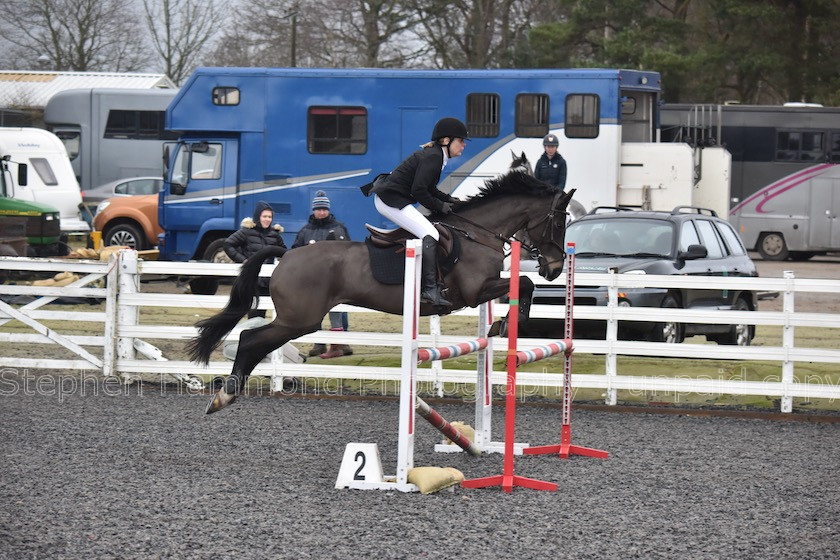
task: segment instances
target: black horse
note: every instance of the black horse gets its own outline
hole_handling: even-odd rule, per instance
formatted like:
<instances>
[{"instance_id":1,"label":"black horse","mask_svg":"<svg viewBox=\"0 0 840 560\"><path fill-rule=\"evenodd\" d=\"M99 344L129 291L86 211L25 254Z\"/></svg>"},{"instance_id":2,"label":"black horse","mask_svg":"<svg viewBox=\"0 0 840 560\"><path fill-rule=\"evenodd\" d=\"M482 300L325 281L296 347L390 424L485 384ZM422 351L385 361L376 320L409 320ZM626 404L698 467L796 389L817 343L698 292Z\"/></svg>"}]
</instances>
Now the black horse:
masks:
<instances>
[{"instance_id":1,"label":"black horse","mask_svg":"<svg viewBox=\"0 0 840 560\"><path fill-rule=\"evenodd\" d=\"M375 280L371 270L367 247L361 242L336 241L304 246L291 251L276 247L266 248L252 256L243 266L233 285L228 305L216 315L196 323L200 334L187 345L191 360L207 364L212 352L252 306L257 289L258 272L264 260L273 256L281 257L270 279L270 293L276 312L274 320L267 325L242 332L231 374L207 407L208 414L227 406L243 388L254 367L269 353L289 341L318 330L326 313L336 305L345 303L394 314L402 314L403 286L381 284ZM560 275L564 262L565 209L574 191L565 194L521 171L513 171L485 184L477 195L460 204L454 213L429 217L449 226L455 235L462 236L460 261L444 278L453 308L441 309L422 304L420 311L423 315L444 314L465 306L473 307L507 293L509 281L500 277L505 256L504 245L519 231L533 241L533 247L525 247L538 257L540 275L550 280ZM521 278L521 312L528 313L533 284L526 276Z\"/></svg>"}]
</instances>

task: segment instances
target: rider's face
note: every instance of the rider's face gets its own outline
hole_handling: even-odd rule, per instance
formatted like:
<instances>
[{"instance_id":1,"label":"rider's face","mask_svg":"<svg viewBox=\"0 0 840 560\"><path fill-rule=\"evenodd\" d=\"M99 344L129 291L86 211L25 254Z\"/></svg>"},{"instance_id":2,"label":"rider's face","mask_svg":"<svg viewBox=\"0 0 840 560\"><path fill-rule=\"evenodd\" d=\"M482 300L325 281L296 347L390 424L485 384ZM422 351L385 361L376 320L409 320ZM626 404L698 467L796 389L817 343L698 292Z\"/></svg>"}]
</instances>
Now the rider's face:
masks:
<instances>
[{"instance_id":1,"label":"rider's face","mask_svg":"<svg viewBox=\"0 0 840 560\"><path fill-rule=\"evenodd\" d=\"M269 210L264 210L260 215L259 219L261 227L265 229L270 227L273 219L273 213Z\"/></svg>"},{"instance_id":2,"label":"rider's face","mask_svg":"<svg viewBox=\"0 0 840 560\"><path fill-rule=\"evenodd\" d=\"M459 157L463 152L465 148L466 142L463 138L452 138L449 147L449 157Z\"/></svg>"}]
</instances>

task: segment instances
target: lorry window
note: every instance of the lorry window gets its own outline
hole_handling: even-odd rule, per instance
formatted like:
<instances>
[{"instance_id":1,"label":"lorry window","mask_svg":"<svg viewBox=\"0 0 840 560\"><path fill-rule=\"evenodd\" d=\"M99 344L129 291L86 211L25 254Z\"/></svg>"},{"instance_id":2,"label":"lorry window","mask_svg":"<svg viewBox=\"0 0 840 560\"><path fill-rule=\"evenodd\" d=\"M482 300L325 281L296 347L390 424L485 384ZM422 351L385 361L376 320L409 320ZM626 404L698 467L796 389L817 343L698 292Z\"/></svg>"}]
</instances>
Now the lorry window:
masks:
<instances>
[{"instance_id":1,"label":"lorry window","mask_svg":"<svg viewBox=\"0 0 840 560\"><path fill-rule=\"evenodd\" d=\"M197 151L193 150L191 168L191 179L219 179L221 176L222 148L221 144L215 143L206 144L206 150Z\"/></svg>"},{"instance_id":2,"label":"lorry window","mask_svg":"<svg viewBox=\"0 0 840 560\"><path fill-rule=\"evenodd\" d=\"M313 106L308 109L308 120L307 141L309 153L318 154L365 154L367 150L367 109L363 107L337 107Z\"/></svg>"},{"instance_id":3,"label":"lorry window","mask_svg":"<svg viewBox=\"0 0 840 560\"><path fill-rule=\"evenodd\" d=\"M472 93L467 95L467 127L471 137L498 137L500 130L500 99L498 94L490 93Z\"/></svg>"},{"instance_id":4,"label":"lorry window","mask_svg":"<svg viewBox=\"0 0 840 560\"><path fill-rule=\"evenodd\" d=\"M58 131L54 133L63 143L68 154L69 159L73 160L78 157L80 146L80 132L76 131Z\"/></svg>"},{"instance_id":5,"label":"lorry window","mask_svg":"<svg viewBox=\"0 0 840 560\"><path fill-rule=\"evenodd\" d=\"M829 161L832 163L840 163L840 132L835 132L831 134L831 138L830 153Z\"/></svg>"},{"instance_id":6,"label":"lorry window","mask_svg":"<svg viewBox=\"0 0 840 560\"><path fill-rule=\"evenodd\" d=\"M30 158L30 163L35 169L44 184L50 186L54 186L58 184L56 177L47 159L43 158Z\"/></svg>"},{"instance_id":7,"label":"lorry window","mask_svg":"<svg viewBox=\"0 0 840 560\"><path fill-rule=\"evenodd\" d=\"M566 97L565 120L565 135L569 138L596 138L599 134L599 113L600 107L599 96L594 94L571 94Z\"/></svg>"},{"instance_id":8,"label":"lorry window","mask_svg":"<svg viewBox=\"0 0 840 560\"><path fill-rule=\"evenodd\" d=\"M113 109L109 111L107 122L103 136L104 138L119 139L173 140L177 138L177 134L165 130L165 111L150 111Z\"/></svg>"},{"instance_id":9,"label":"lorry window","mask_svg":"<svg viewBox=\"0 0 840 560\"><path fill-rule=\"evenodd\" d=\"M519 94L516 98L515 125L515 135L518 137L524 137L541 138L548 134L549 128L549 96L544 94Z\"/></svg>"},{"instance_id":10,"label":"lorry window","mask_svg":"<svg viewBox=\"0 0 840 560\"><path fill-rule=\"evenodd\" d=\"M240 104L240 92L238 88L232 87L215 87L212 91L212 100L214 105L219 105L234 106Z\"/></svg>"},{"instance_id":11,"label":"lorry window","mask_svg":"<svg viewBox=\"0 0 840 560\"><path fill-rule=\"evenodd\" d=\"M803 161L807 162L822 161L824 158L824 136L822 132L804 131L779 131L777 134L777 146L776 159L782 161Z\"/></svg>"}]
</instances>

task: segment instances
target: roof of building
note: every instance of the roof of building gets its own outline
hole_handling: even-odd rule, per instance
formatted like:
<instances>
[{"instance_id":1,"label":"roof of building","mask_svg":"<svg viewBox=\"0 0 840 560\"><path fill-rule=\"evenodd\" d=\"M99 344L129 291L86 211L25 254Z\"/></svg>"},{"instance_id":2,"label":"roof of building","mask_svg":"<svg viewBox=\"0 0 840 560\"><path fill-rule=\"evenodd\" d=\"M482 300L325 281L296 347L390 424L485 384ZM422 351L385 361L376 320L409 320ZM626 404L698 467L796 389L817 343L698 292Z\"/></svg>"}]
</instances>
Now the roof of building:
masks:
<instances>
[{"instance_id":1,"label":"roof of building","mask_svg":"<svg viewBox=\"0 0 840 560\"><path fill-rule=\"evenodd\" d=\"M175 84L165 74L135 73L29 71L0 70L0 107L44 107L51 96L63 90L90 88L122 88L133 89L176 88Z\"/></svg>"}]
</instances>

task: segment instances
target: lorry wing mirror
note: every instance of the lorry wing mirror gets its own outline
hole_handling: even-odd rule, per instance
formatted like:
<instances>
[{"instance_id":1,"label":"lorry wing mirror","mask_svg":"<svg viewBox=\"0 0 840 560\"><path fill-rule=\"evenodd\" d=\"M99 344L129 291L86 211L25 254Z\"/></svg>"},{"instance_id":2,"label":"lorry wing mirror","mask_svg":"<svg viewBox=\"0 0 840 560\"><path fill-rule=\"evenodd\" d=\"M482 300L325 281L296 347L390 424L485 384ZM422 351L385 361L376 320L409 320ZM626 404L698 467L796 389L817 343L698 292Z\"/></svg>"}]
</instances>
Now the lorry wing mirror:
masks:
<instances>
[{"instance_id":1,"label":"lorry wing mirror","mask_svg":"<svg viewBox=\"0 0 840 560\"><path fill-rule=\"evenodd\" d=\"M170 183L170 193L173 195L184 195L186 192L186 185L178 183Z\"/></svg>"},{"instance_id":2,"label":"lorry wing mirror","mask_svg":"<svg viewBox=\"0 0 840 560\"><path fill-rule=\"evenodd\" d=\"M162 154L163 162L163 167L162 165L163 171L162 177L165 181L169 173L169 164L170 150L168 145L165 145L163 149L163 156Z\"/></svg>"},{"instance_id":3,"label":"lorry wing mirror","mask_svg":"<svg viewBox=\"0 0 840 560\"><path fill-rule=\"evenodd\" d=\"M28 180L28 168L27 164L19 163L18 166L18 186L27 186Z\"/></svg>"}]
</instances>

